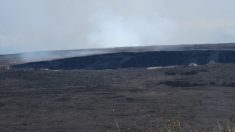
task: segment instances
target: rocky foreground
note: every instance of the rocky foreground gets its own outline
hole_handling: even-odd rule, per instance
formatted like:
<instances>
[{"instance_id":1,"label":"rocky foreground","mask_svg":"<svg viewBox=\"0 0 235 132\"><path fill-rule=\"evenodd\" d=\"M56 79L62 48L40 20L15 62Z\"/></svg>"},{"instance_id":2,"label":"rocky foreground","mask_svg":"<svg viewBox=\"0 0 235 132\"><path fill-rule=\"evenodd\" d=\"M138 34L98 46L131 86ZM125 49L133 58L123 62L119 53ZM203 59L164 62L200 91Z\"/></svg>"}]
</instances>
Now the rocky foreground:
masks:
<instances>
[{"instance_id":1,"label":"rocky foreground","mask_svg":"<svg viewBox=\"0 0 235 132\"><path fill-rule=\"evenodd\" d=\"M0 131L8 132L12 131L23 132L63 132L67 131L72 132L106 132L118 131L114 121L116 120L122 131L129 131L134 132L143 131L149 128L158 128L162 126L165 120L171 119L179 115L182 123L186 128L190 127L199 130L215 126L217 121L229 119L234 119L235 111L235 64L213 64L209 65L188 67L184 66L161 68L135 68L111 70L72 70L68 71L64 70L16 70L0 71Z\"/></svg>"}]
</instances>

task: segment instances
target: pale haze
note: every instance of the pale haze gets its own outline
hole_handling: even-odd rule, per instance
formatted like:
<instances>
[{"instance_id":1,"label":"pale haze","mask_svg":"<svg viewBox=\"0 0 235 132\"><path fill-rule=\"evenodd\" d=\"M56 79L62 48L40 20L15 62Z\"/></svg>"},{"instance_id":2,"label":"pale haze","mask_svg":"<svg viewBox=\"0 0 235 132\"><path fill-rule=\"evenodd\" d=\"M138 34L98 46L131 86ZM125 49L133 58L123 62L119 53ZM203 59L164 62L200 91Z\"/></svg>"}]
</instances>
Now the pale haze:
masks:
<instances>
[{"instance_id":1,"label":"pale haze","mask_svg":"<svg viewBox=\"0 0 235 132\"><path fill-rule=\"evenodd\" d=\"M212 43L220 43L235 42L235 15L234 0L0 0L0 54L5 54L23 52L47 50L76 49L97 48L132 46L160 45L173 44L189 44Z\"/></svg>"}]
</instances>

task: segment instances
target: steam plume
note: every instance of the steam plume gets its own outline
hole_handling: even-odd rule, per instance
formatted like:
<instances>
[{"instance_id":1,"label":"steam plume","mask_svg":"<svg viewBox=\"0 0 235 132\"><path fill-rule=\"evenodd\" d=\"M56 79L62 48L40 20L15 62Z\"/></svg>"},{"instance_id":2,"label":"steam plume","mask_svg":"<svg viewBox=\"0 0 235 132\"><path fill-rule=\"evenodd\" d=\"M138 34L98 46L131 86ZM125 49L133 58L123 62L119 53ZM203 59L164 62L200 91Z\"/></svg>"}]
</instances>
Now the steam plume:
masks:
<instances>
[{"instance_id":1,"label":"steam plume","mask_svg":"<svg viewBox=\"0 0 235 132\"><path fill-rule=\"evenodd\" d=\"M232 12L235 12L233 6L235 3L233 0L220 1L222 0L199 0L195 1L181 0L174 1L164 0L19 0L0 0L0 54L28 51L42 50L98 48L111 47L148 45L192 43L209 43L230 42L235 41L235 20Z\"/></svg>"}]
</instances>

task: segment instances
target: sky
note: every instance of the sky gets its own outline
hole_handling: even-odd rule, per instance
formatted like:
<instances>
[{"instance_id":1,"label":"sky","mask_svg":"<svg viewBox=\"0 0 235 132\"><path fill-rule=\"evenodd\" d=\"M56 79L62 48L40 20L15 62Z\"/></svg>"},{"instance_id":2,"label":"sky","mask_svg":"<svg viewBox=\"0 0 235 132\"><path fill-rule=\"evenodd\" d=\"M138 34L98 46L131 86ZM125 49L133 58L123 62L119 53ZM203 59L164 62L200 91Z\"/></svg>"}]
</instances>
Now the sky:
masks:
<instances>
[{"instance_id":1,"label":"sky","mask_svg":"<svg viewBox=\"0 0 235 132\"><path fill-rule=\"evenodd\" d=\"M235 42L235 15L234 0L0 0L0 54L5 54L23 52L49 50L74 49L99 48L133 46L179 44L219 43Z\"/></svg>"}]
</instances>

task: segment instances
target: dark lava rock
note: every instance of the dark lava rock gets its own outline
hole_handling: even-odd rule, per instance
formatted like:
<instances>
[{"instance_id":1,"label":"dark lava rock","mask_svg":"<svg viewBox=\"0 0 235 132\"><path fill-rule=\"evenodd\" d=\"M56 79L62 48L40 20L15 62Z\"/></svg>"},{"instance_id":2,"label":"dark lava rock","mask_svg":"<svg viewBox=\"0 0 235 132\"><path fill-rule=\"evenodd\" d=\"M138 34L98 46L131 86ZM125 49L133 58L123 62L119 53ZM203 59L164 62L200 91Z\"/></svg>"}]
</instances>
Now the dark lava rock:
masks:
<instances>
[{"instance_id":1,"label":"dark lava rock","mask_svg":"<svg viewBox=\"0 0 235 132\"><path fill-rule=\"evenodd\" d=\"M130 52L117 53L97 55L81 57L77 57L57 60L49 61L35 62L18 65L12 66L13 68L22 69L63 69L67 70L76 69L108 69L131 68L139 68L159 66L185 65L187 65L191 63L195 63L200 65L207 64L212 60L218 63L235 63L235 51L225 51L203 50L193 50L191 51L162 51L148 52L128 53Z\"/></svg>"}]
</instances>

